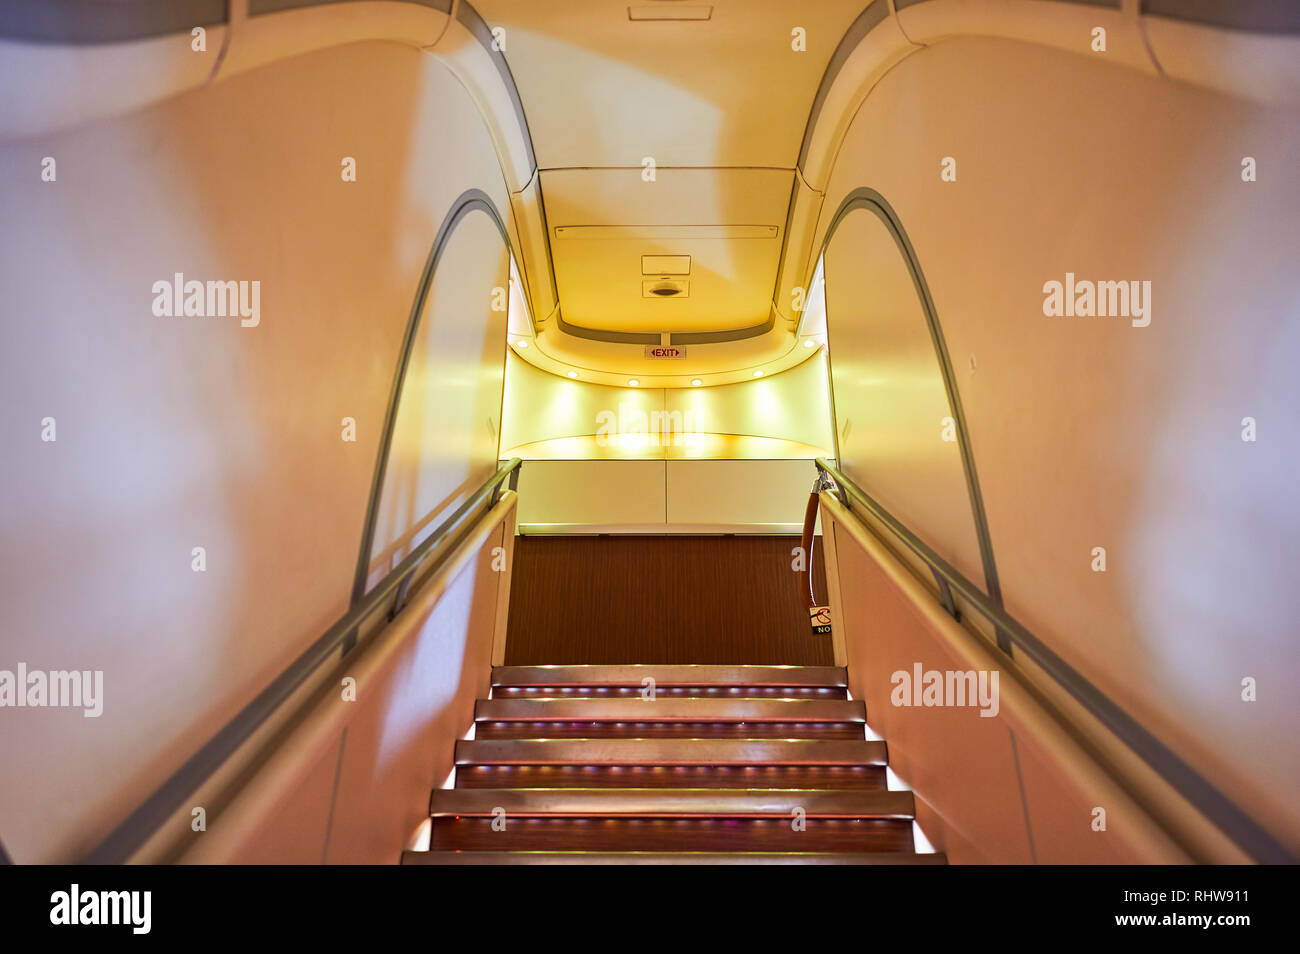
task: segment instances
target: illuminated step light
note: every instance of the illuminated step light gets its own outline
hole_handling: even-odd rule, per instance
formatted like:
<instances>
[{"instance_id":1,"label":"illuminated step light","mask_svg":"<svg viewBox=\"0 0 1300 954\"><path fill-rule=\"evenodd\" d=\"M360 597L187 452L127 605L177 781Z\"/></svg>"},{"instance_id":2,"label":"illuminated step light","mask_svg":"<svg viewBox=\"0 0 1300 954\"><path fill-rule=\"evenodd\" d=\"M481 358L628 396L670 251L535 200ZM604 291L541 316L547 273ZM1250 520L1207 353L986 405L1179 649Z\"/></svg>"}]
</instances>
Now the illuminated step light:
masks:
<instances>
[{"instance_id":1,"label":"illuminated step light","mask_svg":"<svg viewBox=\"0 0 1300 954\"><path fill-rule=\"evenodd\" d=\"M690 382L693 387L697 387L702 385L702 379L695 378Z\"/></svg>"},{"instance_id":2,"label":"illuminated step light","mask_svg":"<svg viewBox=\"0 0 1300 954\"><path fill-rule=\"evenodd\" d=\"M523 339L518 339L515 344L518 349L525 349L529 347L529 345L527 341Z\"/></svg>"},{"instance_id":3,"label":"illuminated step light","mask_svg":"<svg viewBox=\"0 0 1300 954\"><path fill-rule=\"evenodd\" d=\"M804 348L812 348L816 346L816 342L812 338L804 340Z\"/></svg>"},{"instance_id":4,"label":"illuminated step light","mask_svg":"<svg viewBox=\"0 0 1300 954\"><path fill-rule=\"evenodd\" d=\"M753 377L758 378L763 376L764 372L761 370L757 370L753 372Z\"/></svg>"},{"instance_id":5,"label":"illuminated step light","mask_svg":"<svg viewBox=\"0 0 1300 954\"><path fill-rule=\"evenodd\" d=\"M571 379L577 379L578 375L576 371L571 370L567 372L567 377Z\"/></svg>"},{"instance_id":6,"label":"illuminated step light","mask_svg":"<svg viewBox=\"0 0 1300 954\"><path fill-rule=\"evenodd\" d=\"M638 379L629 379L627 383L631 387L637 387L640 383Z\"/></svg>"}]
</instances>

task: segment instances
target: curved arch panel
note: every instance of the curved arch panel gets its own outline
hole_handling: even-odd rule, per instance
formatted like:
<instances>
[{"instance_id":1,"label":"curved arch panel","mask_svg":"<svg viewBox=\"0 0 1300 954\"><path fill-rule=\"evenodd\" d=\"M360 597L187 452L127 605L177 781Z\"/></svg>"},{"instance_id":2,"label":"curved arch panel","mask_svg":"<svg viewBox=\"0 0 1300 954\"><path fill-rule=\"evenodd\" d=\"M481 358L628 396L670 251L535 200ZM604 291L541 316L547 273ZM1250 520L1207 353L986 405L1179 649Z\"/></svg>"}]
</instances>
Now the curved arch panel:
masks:
<instances>
[{"instance_id":1,"label":"curved arch panel","mask_svg":"<svg viewBox=\"0 0 1300 954\"><path fill-rule=\"evenodd\" d=\"M417 291L394 378L379 449L353 591L354 602L364 595L370 578L383 575L421 541L446 506L477 486L496 468L503 380L507 310L494 307L508 295L510 258L508 234L499 212L484 193L470 189L456 200L438 232Z\"/></svg>"},{"instance_id":2,"label":"curved arch panel","mask_svg":"<svg viewBox=\"0 0 1300 954\"><path fill-rule=\"evenodd\" d=\"M826 318L831 350L831 375L840 468L967 576L996 589L996 570L991 571L972 511L959 404L948 384L950 374L941 344L937 354L930 312L905 247L888 214L861 189L842 204L824 251Z\"/></svg>"}]
</instances>

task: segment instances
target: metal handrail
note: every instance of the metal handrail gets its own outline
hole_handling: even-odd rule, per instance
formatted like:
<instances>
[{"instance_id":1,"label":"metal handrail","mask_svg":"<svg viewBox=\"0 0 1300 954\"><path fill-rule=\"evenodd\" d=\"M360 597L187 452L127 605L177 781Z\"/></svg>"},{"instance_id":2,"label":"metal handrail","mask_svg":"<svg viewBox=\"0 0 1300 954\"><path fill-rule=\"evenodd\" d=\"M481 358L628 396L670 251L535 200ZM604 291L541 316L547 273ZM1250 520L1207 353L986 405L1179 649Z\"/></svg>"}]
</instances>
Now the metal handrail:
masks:
<instances>
[{"instance_id":1,"label":"metal handrail","mask_svg":"<svg viewBox=\"0 0 1300 954\"><path fill-rule=\"evenodd\" d=\"M199 788L298 690L307 679L340 650L339 659L354 646L360 625L391 601L389 619L400 612L416 573L426 570L425 579L446 564L477 523L473 518L481 508L484 513L498 502L503 484L515 491L522 460L514 457L500 468L388 574L193 755L82 861L86 864L123 864L182 807L187 797Z\"/></svg>"},{"instance_id":2,"label":"metal handrail","mask_svg":"<svg viewBox=\"0 0 1300 954\"><path fill-rule=\"evenodd\" d=\"M834 481L836 495L850 513L857 504L867 511L931 569L943 590L943 584L1007 635L1010 641L1161 777L1257 862L1296 864L1300 859L1137 721L1005 611L993 603L988 596L834 466L821 457L815 461L819 472Z\"/></svg>"}]
</instances>

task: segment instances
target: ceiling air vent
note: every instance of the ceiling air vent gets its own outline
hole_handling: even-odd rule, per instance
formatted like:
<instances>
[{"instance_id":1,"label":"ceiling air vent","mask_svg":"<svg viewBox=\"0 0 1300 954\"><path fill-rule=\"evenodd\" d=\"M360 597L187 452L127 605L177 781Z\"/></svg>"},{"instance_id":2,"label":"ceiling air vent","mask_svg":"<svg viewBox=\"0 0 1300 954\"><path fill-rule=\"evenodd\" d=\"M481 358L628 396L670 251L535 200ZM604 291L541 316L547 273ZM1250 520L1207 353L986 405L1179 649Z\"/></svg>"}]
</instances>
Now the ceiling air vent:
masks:
<instances>
[{"instance_id":1,"label":"ceiling air vent","mask_svg":"<svg viewBox=\"0 0 1300 954\"><path fill-rule=\"evenodd\" d=\"M679 280L663 279L661 280L649 280L643 281L643 298L684 298L689 296L689 281Z\"/></svg>"},{"instance_id":2,"label":"ceiling air vent","mask_svg":"<svg viewBox=\"0 0 1300 954\"><path fill-rule=\"evenodd\" d=\"M628 6L628 16L630 21L707 21L711 19L713 5L689 5L665 4L661 6Z\"/></svg>"}]
</instances>

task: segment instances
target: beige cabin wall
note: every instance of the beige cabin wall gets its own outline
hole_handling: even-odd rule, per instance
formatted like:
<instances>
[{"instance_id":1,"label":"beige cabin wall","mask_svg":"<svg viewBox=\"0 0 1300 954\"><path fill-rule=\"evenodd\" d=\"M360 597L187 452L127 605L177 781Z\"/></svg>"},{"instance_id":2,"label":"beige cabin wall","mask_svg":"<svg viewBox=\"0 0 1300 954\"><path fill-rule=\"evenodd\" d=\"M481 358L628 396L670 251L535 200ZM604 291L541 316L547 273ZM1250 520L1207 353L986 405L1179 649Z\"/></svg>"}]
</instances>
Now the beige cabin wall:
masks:
<instances>
[{"instance_id":1,"label":"beige cabin wall","mask_svg":"<svg viewBox=\"0 0 1300 954\"><path fill-rule=\"evenodd\" d=\"M171 840L171 856L184 863L289 864L395 864L427 816L428 792L441 784L454 767L454 745L472 726L475 701L488 693L494 635L505 631L508 591L500 586L503 568L513 561L515 496L507 493L453 558L446 571L419 591L397 619L320 681L323 688L274 748L256 759L253 776L230 797L216 801L206 832L192 834L181 817ZM338 687L345 675L354 679L355 699L345 700Z\"/></svg>"},{"instance_id":2,"label":"beige cabin wall","mask_svg":"<svg viewBox=\"0 0 1300 954\"><path fill-rule=\"evenodd\" d=\"M509 221L509 198L492 144L473 101L438 59L403 44L367 41L285 59L131 113L0 146L0 202L7 211L0 274L6 297L6 344L0 359L0 418L6 438L0 560L7 587L0 619L6 668L103 670L104 711L98 719L67 709L5 709L0 760L12 768L0 790L0 834L19 862L72 861L89 849L347 609L384 413L403 333L434 236L456 197L471 187L485 191ZM245 328L235 318L155 318L152 286L178 272L193 280L260 281L261 324ZM501 374L494 327L474 316L456 361L481 398ZM396 524L420 518L469 475L426 481ZM495 231L462 226L484 261L500 262L502 243ZM357 159L357 182L341 181L343 157ZM57 181L40 180L44 156L57 159ZM40 440L46 417L57 419L57 442ZM191 570L194 547L206 548L206 571ZM356 420L356 442L342 440L345 417ZM461 279L440 275L438 295Z\"/></svg>"},{"instance_id":3,"label":"beige cabin wall","mask_svg":"<svg viewBox=\"0 0 1300 954\"><path fill-rule=\"evenodd\" d=\"M1300 124L1296 112L1210 91L1085 56L1008 40L956 38L937 42L899 62L865 99L840 149L827 187L816 246L844 197L860 186L876 190L894 207L914 246L940 318L965 411L1007 610L1109 696L1293 848L1300 844L1300 818L1289 795L1300 781L1300 751L1294 745L1288 688L1300 678L1290 580L1300 560L1300 517L1291 488L1300 382L1288 362L1299 346L1294 271L1300 198L1293 171ZM1044 317L1044 284L1069 272L1084 280L1151 281L1151 322L1143 328L1121 318ZM867 344L838 333L834 278L828 275L829 341L836 368L867 358ZM960 553L968 526L955 522L919 527L937 549ZM899 510L921 512L925 486L900 483L890 488ZM1242 181L1243 157L1257 162L1258 182ZM853 413L836 387L837 427ZM1258 680L1258 701L1243 701L1243 679ZM939 177L945 156L956 159L956 182ZM1095 546L1107 549L1107 571L1092 571ZM1246 417L1257 421L1258 440L1242 441ZM879 491L866 468L865 490ZM922 799L926 780L911 777Z\"/></svg>"},{"instance_id":4,"label":"beige cabin wall","mask_svg":"<svg viewBox=\"0 0 1300 954\"><path fill-rule=\"evenodd\" d=\"M869 726L888 740L890 769L917 794L917 821L933 846L955 864L1123 864L1187 862L1190 856L1040 702L1014 664L999 660L982 637L972 634L947 615L905 565L875 535L826 493L822 499L827 551L841 576L840 586L831 590L837 638L844 645L851 693L865 702ZM997 673L996 693L961 706L918 706L909 690L918 664L923 672L982 672L988 689ZM1095 827L1097 807L1104 810L1104 829Z\"/></svg>"}]
</instances>

